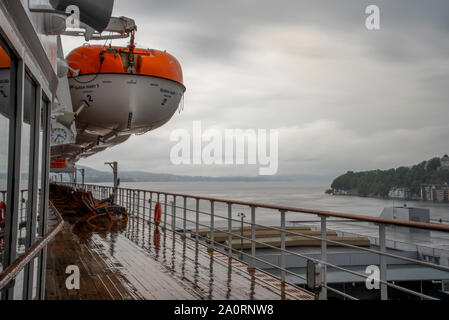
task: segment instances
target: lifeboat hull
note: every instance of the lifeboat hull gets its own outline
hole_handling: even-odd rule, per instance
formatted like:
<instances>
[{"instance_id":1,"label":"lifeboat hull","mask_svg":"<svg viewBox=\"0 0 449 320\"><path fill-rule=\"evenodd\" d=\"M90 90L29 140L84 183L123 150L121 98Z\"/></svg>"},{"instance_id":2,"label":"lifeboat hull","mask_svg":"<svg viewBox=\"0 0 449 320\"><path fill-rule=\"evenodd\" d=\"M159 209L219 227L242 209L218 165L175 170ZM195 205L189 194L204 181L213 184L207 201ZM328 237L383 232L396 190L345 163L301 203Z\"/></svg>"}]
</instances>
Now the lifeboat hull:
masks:
<instances>
[{"instance_id":1,"label":"lifeboat hull","mask_svg":"<svg viewBox=\"0 0 449 320\"><path fill-rule=\"evenodd\" d=\"M182 84L174 81L153 76L133 74L112 74L103 73L85 75L69 79L73 106L76 112L83 102L87 102L88 106L82 110L77 119L77 127L86 133L103 137L113 131L119 134L130 134L141 133L156 129L170 120L179 107L185 88Z\"/></svg>"}]
</instances>

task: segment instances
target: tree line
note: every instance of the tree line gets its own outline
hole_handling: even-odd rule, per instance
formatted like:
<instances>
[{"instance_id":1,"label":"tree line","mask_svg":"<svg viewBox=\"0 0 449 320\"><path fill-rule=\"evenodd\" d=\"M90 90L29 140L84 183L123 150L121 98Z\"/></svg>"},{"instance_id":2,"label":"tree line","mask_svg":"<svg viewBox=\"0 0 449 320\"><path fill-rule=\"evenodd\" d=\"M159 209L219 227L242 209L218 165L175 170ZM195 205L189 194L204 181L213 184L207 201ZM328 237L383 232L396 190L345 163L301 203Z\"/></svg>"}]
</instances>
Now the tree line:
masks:
<instances>
[{"instance_id":1,"label":"tree line","mask_svg":"<svg viewBox=\"0 0 449 320\"><path fill-rule=\"evenodd\" d=\"M411 197L418 197L420 193L420 188L421 184L442 184L449 183L449 170L438 170L441 166L441 159L437 157L426 161L424 161L411 167L400 167L395 169L383 170L376 170L360 172L349 171L345 174L338 177L333 181L331 186L332 190L343 190L351 194L363 196L374 196L387 197L389 192L392 187L408 187Z\"/></svg>"}]
</instances>

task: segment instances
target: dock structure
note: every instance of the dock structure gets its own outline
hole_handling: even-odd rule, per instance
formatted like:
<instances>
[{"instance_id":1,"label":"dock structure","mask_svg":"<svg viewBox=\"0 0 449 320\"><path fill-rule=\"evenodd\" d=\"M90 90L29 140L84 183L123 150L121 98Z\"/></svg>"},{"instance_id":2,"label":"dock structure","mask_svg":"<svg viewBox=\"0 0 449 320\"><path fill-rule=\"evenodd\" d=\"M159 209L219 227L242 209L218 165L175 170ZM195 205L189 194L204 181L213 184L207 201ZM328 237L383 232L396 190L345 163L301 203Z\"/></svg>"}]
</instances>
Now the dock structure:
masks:
<instances>
[{"instance_id":1,"label":"dock structure","mask_svg":"<svg viewBox=\"0 0 449 320\"><path fill-rule=\"evenodd\" d=\"M62 199L53 199L55 206L64 217L65 226L48 248L46 294L47 299L117 300L156 299L178 299L193 300L198 299L221 300L225 299L236 300L248 299L255 300L315 300L314 295L298 287L282 282L277 278L257 269L249 269L247 264L226 255L216 250L211 252L206 245L196 242L173 231L156 226L141 218L130 216L125 226L111 227L100 226L96 229L77 220L75 211ZM69 276L66 272L67 266L77 266L80 272L80 290L67 290L66 281Z\"/></svg>"},{"instance_id":2,"label":"dock structure","mask_svg":"<svg viewBox=\"0 0 449 320\"><path fill-rule=\"evenodd\" d=\"M310 227L306 226L291 226L285 228L286 232L285 243L285 247L319 247L322 240L310 238L310 236L317 237L322 235L321 230L317 231L312 231ZM281 233L276 226L268 227L257 227L255 231L255 238L259 241L255 244L257 248L265 248L269 246L281 247ZM326 231L326 238L336 242L328 244L331 246L342 246L342 244L347 244L365 247L370 247L370 240L366 237L350 237L338 236L337 231ZM243 228L232 228L232 234L233 238L232 243L232 248L237 249L250 249L252 244L251 239L251 231L249 227ZM214 233L214 241L222 243L226 246L229 246L228 238L228 234L225 230L217 229ZM211 239L211 234L209 229L204 229L197 232L192 232L192 236L198 235L206 239Z\"/></svg>"}]
</instances>

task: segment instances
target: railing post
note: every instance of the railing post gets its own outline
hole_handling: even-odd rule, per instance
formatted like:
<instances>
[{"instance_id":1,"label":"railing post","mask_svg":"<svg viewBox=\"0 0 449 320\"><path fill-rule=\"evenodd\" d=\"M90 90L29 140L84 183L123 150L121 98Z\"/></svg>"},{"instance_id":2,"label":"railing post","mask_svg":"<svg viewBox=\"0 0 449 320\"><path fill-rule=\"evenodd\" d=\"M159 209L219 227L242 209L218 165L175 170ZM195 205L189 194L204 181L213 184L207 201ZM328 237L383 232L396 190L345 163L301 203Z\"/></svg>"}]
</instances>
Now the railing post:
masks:
<instances>
[{"instance_id":1,"label":"railing post","mask_svg":"<svg viewBox=\"0 0 449 320\"><path fill-rule=\"evenodd\" d=\"M326 216L322 216L320 217L321 221L321 236L322 240L321 241L321 260L323 261L323 265L321 266L322 280L322 286L320 296L320 300L327 300L327 264L326 266L327 258L327 218Z\"/></svg>"},{"instance_id":2,"label":"railing post","mask_svg":"<svg viewBox=\"0 0 449 320\"><path fill-rule=\"evenodd\" d=\"M172 208L172 231L175 231L176 219L176 196L173 196L173 201L171 202Z\"/></svg>"},{"instance_id":3,"label":"railing post","mask_svg":"<svg viewBox=\"0 0 449 320\"><path fill-rule=\"evenodd\" d=\"M131 190L131 206L133 214L134 216L136 213L136 208L134 204L134 200L135 196L134 190Z\"/></svg>"},{"instance_id":4,"label":"railing post","mask_svg":"<svg viewBox=\"0 0 449 320\"><path fill-rule=\"evenodd\" d=\"M136 199L137 197L137 191L133 191L133 200L134 212L138 217L139 212L138 211L138 207Z\"/></svg>"},{"instance_id":5,"label":"railing post","mask_svg":"<svg viewBox=\"0 0 449 320\"><path fill-rule=\"evenodd\" d=\"M197 197L196 199L196 213L195 224L196 238L197 243L199 240L199 201L200 201Z\"/></svg>"},{"instance_id":6,"label":"railing post","mask_svg":"<svg viewBox=\"0 0 449 320\"><path fill-rule=\"evenodd\" d=\"M211 201L211 207L210 224L210 250L213 250L214 246L214 219L215 221L214 212L214 201Z\"/></svg>"},{"instance_id":7,"label":"railing post","mask_svg":"<svg viewBox=\"0 0 449 320\"><path fill-rule=\"evenodd\" d=\"M232 254L232 203L228 203L228 246L229 256L233 255Z\"/></svg>"},{"instance_id":8,"label":"railing post","mask_svg":"<svg viewBox=\"0 0 449 320\"><path fill-rule=\"evenodd\" d=\"M251 255L250 266L249 264L250 269L254 269L255 267L255 259L254 259L256 255L256 224L255 226L256 221L255 210L256 208L253 206L251 206Z\"/></svg>"},{"instance_id":9,"label":"railing post","mask_svg":"<svg viewBox=\"0 0 449 320\"><path fill-rule=\"evenodd\" d=\"M138 191L137 192L137 214L139 218L140 216L141 209L140 204L140 193L142 192Z\"/></svg>"},{"instance_id":10,"label":"railing post","mask_svg":"<svg viewBox=\"0 0 449 320\"><path fill-rule=\"evenodd\" d=\"M127 188L125 196L127 205L129 211L132 212L132 209L130 201L130 190L128 189Z\"/></svg>"},{"instance_id":11,"label":"railing post","mask_svg":"<svg viewBox=\"0 0 449 320\"><path fill-rule=\"evenodd\" d=\"M187 220L187 197L185 196L183 196L183 228L183 233L184 237L186 236Z\"/></svg>"},{"instance_id":12,"label":"railing post","mask_svg":"<svg viewBox=\"0 0 449 320\"><path fill-rule=\"evenodd\" d=\"M286 216L285 218L286 213L284 209L280 211L281 217L281 252L280 257L281 275L281 281L285 283L286 278L285 267L286 269L285 252L286 231Z\"/></svg>"},{"instance_id":13,"label":"railing post","mask_svg":"<svg viewBox=\"0 0 449 320\"><path fill-rule=\"evenodd\" d=\"M160 193L157 193L157 203L160 203ZM156 210L156 206L155 204L155 208ZM159 218L162 219L162 217ZM162 209L162 204L161 207ZM155 216L156 218L156 215Z\"/></svg>"},{"instance_id":14,"label":"railing post","mask_svg":"<svg viewBox=\"0 0 449 320\"><path fill-rule=\"evenodd\" d=\"M380 252L382 253L386 253L386 234L385 225L381 224L379 224L379 240ZM387 257L385 255L381 254L379 258L380 258L380 280L386 282L387 280L387 260L386 262ZM381 294L381 300L388 300L388 298L387 285L382 283L380 284Z\"/></svg>"},{"instance_id":15,"label":"railing post","mask_svg":"<svg viewBox=\"0 0 449 320\"><path fill-rule=\"evenodd\" d=\"M152 209L152 202L153 192L150 192L149 207L149 218L148 220L151 225Z\"/></svg>"},{"instance_id":16,"label":"railing post","mask_svg":"<svg viewBox=\"0 0 449 320\"><path fill-rule=\"evenodd\" d=\"M164 230L166 229L166 225L167 211L167 194L164 194L164 199L165 197L164 204L164 222L163 226Z\"/></svg>"},{"instance_id":17,"label":"railing post","mask_svg":"<svg viewBox=\"0 0 449 320\"><path fill-rule=\"evenodd\" d=\"M243 212L239 212L241 213L238 213L238 217L240 217L240 259L243 260L244 258L243 252L244 240L244 220L246 217L244 213Z\"/></svg>"},{"instance_id":18,"label":"railing post","mask_svg":"<svg viewBox=\"0 0 449 320\"><path fill-rule=\"evenodd\" d=\"M143 201L142 216L143 220L145 220L146 204L146 191L143 191Z\"/></svg>"}]
</instances>

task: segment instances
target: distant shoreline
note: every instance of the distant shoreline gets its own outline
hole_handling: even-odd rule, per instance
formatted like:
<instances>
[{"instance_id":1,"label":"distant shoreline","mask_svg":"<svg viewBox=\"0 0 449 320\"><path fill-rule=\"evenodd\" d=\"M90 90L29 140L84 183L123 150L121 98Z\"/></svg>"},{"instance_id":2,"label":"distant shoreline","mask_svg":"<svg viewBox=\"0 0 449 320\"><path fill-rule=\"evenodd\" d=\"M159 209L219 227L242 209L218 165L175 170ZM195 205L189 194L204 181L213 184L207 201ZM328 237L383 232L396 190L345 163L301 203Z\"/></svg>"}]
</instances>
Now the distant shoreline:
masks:
<instances>
[{"instance_id":1,"label":"distant shoreline","mask_svg":"<svg viewBox=\"0 0 449 320\"><path fill-rule=\"evenodd\" d=\"M283 182L292 182L296 181L301 182L330 182L333 177L326 176L303 174L286 174L270 176L194 176L158 173L154 173L143 171L122 171L119 166L118 176L122 182L130 183L135 182L228 182ZM96 170L85 166L78 166L79 169L85 169L85 183L99 183L112 180L112 172ZM82 180L80 174L78 174L78 181Z\"/></svg>"},{"instance_id":2,"label":"distant shoreline","mask_svg":"<svg viewBox=\"0 0 449 320\"><path fill-rule=\"evenodd\" d=\"M448 204L449 206L449 202L432 200L425 200L418 198L397 198L385 197L373 195L369 195L347 194L335 194L329 193L326 191L325 193L333 196L350 197L367 198L385 200L396 201L400 202L405 201L411 201L427 203Z\"/></svg>"}]
</instances>

